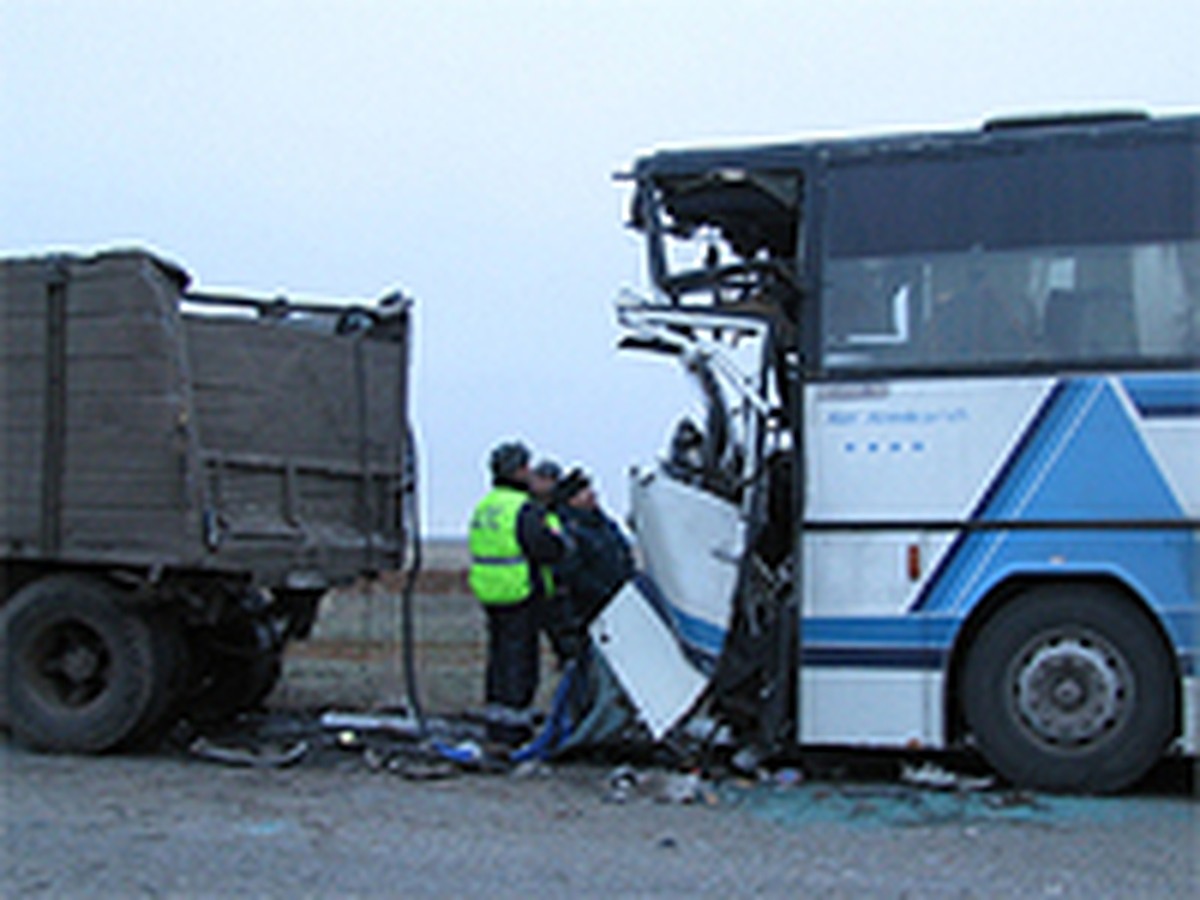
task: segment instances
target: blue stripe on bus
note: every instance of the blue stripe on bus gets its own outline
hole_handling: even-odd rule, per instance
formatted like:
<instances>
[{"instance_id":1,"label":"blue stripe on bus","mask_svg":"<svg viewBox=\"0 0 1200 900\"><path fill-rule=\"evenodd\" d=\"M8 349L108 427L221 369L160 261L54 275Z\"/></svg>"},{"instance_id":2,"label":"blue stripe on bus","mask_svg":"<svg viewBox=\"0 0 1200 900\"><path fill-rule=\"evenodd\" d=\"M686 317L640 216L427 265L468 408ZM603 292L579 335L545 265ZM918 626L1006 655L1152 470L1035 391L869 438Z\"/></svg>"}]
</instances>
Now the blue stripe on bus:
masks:
<instances>
[{"instance_id":1,"label":"blue stripe on bus","mask_svg":"<svg viewBox=\"0 0 1200 900\"><path fill-rule=\"evenodd\" d=\"M801 665L805 667L843 667L898 668L937 670L944 667L959 621L950 617L912 615L895 617L822 617L805 619L802 624Z\"/></svg>"},{"instance_id":2,"label":"blue stripe on bus","mask_svg":"<svg viewBox=\"0 0 1200 900\"><path fill-rule=\"evenodd\" d=\"M638 573L633 579L635 585L658 617L673 635L684 654L698 669L706 674L711 674L722 649L726 634L725 630L707 621L686 613L678 606L670 602L655 582L645 573Z\"/></svg>"},{"instance_id":3,"label":"blue stripe on bus","mask_svg":"<svg viewBox=\"0 0 1200 900\"><path fill-rule=\"evenodd\" d=\"M873 646L865 647L843 646L813 645L803 646L801 658L801 668L903 669L932 672L942 672L948 663L949 651L936 648ZM1178 654L1177 660L1182 677L1194 677L1198 671L1198 663L1195 654Z\"/></svg>"},{"instance_id":4,"label":"blue stripe on bus","mask_svg":"<svg viewBox=\"0 0 1200 900\"><path fill-rule=\"evenodd\" d=\"M1093 529L960 533L906 616L874 618L810 618L803 621L802 667L943 671L963 615L991 587L1012 574L1102 572L1124 579L1144 595L1167 605L1160 618L1175 649L1180 673L1188 678L1200 674L1200 614L1195 605L1195 585L1189 580L1200 568L1200 547L1193 533L1185 530L1106 531ZM1165 520L1182 518L1183 511L1111 383L1101 378L1062 381L1050 392L970 518L976 521L1103 520ZM1200 414L1200 374L1126 377L1120 381L1142 417L1161 417Z\"/></svg>"},{"instance_id":5,"label":"blue stripe on bus","mask_svg":"<svg viewBox=\"0 0 1200 900\"><path fill-rule=\"evenodd\" d=\"M947 586L955 582L954 573L964 568L963 556L968 552L967 544L971 536L960 532L909 609L916 611L948 607ZM1005 463L1000 473L988 487L970 518L979 519L984 511L994 502L994 497L1000 487L1010 479L1011 473L1037 435L1045 432L1044 422L1060 402L1064 384L1060 383L1053 388Z\"/></svg>"},{"instance_id":6,"label":"blue stripe on bus","mask_svg":"<svg viewBox=\"0 0 1200 900\"><path fill-rule=\"evenodd\" d=\"M1012 455L970 518L977 521L1132 520L1166 520L1182 518L1182 509L1111 385L1101 378L1061 382L1046 399ZM1003 575L1057 559L1076 562L1082 557L1102 561L1109 570L1137 572L1143 580L1156 582L1149 597L1190 596L1186 575L1195 565L1196 544L1189 532L1125 532L1110 534L1050 530L1027 532L961 532L910 609L914 611L965 610ZM1094 557L1087 549L1104 551Z\"/></svg>"},{"instance_id":7,"label":"blue stripe on bus","mask_svg":"<svg viewBox=\"0 0 1200 900\"><path fill-rule=\"evenodd\" d=\"M960 622L955 617L920 615L865 617L806 617L802 624L803 644L835 644L948 647Z\"/></svg>"},{"instance_id":8,"label":"blue stripe on bus","mask_svg":"<svg viewBox=\"0 0 1200 900\"><path fill-rule=\"evenodd\" d=\"M800 665L804 668L858 668L938 671L944 668L947 660L947 652L931 648L853 647L826 647L816 645L803 647Z\"/></svg>"},{"instance_id":9,"label":"blue stripe on bus","mask_svg":"<svg viewBox=\"0 0 1200 900\"><path fill-rule=\"evenodd\" d=\"M1121 379L1121 383L1140 414L1146 418L1187 417L1200 416L1200 373L1182 373L1176 374L1129 376Z\"/></svg>"},{"instance_id":10,"label":"blue stripe on bus","mask_svg":"<svg viewBox=\"0 0 1200 900\"><path fill-rule=\"evenodd\" d=\"M960 623L957 618L922 615L895 617L854 618L848 617L807 618L802 624L801 666L807 668L836 668L903 669L938 671L945 669ZM1164 622L1177 649L1177 658L1181 674L1188 677L1197 675L1197 614L1195 610L1179 609L1164 615Z\"/></svg>"}]
</instances>

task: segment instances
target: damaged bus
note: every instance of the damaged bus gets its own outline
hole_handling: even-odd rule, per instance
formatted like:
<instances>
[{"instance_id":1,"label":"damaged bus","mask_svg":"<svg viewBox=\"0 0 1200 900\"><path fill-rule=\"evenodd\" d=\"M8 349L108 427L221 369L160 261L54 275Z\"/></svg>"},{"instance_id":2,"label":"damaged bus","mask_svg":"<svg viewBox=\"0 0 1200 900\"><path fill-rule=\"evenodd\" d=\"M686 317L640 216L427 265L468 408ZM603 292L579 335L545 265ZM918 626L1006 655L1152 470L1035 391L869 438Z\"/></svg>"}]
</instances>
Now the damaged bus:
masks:
<instances>
[{"instance_id":1,"label":"damaged bus","mask_svg":"<svg viewBox=\"0 0 1200 900\"><path fill-rule=\"evenodd\" d=\"M669 731L701 699L743 739L768 753L799 745L924 750L972 749L1013 784L1057 791L1115 791L1134 783L1165 755L1195 755L1200 744L1200 683L1196 674L1200 536L1200 119L1119 114L995 121L976 131L653 152L632 168L632 226L644 239L653 296L625 296L618 307L624 347L675 356L698 387L702 404L675 423L663 459L632 472L631 516L646 574L619 594L592 627L593 638L655 735Z\"/></svg>"}]
</instances>

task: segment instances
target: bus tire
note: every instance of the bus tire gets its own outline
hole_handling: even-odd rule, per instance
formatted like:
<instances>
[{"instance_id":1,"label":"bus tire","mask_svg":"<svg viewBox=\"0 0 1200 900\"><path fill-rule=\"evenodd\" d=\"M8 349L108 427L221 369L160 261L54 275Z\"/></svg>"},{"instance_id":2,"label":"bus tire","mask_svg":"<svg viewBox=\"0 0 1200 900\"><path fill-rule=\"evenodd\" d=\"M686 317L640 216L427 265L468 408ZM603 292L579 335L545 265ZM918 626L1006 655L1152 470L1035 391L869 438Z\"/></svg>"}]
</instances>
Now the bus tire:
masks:
<instances>
[{"instance_id":1,"label":"bus tire","mask_svg":"<svg viewBox=\"0 0 1200 900\"><path fill-rule=\"evenodd\" d=\"M985 624L968 652L963 677L964 716L984 758L1004 777L1017 786L1057 792L1114 792L1129 786L1147 772L1160 757L1172 734L1175 685L1166 647L1149 619L1117 587L1092 584L1042 585L1026 591L998 611Z\"/></svg>"},{"instance_id":2,"label":"bus tire","mask_svg":"<svg viewBox=\"0 0 1200 900\"><path fill-rule=\"evenodd\" d=\"M100 752L117 747L134 732L150 705L157 684L151 631L142 616L122 605L120 593L103 582L86 577L54 576L26 585L11 599L5 662L11 724L16 739L33 748L61 752Z\"/></svg>"}]
</instances>

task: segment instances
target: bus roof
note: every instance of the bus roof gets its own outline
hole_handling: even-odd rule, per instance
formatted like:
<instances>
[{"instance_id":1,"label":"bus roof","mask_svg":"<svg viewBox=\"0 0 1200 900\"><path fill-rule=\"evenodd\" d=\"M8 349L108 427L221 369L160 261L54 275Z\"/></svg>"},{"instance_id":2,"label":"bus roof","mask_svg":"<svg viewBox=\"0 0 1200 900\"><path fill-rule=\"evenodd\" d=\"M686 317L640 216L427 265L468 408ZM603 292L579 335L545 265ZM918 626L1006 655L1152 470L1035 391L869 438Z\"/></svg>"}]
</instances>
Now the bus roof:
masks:
<instances>
[{"instance_id":1,"label":"bus roof","mask_svg":"<svg viewBox=\"0 0 1200 900\"><path fill-rule=\"evenodd\" d=\"M1105 136L1135 137L1153 135L1200 136L1200 115L1153 117L1140 113L1117 112L1113 113L1074 113L1049 116L1014 117L990 120L979 129L967 131L938 131L859 137L845 137L734 146L659 150L638 158L631 176L638 181L686 177L722 169L756 171L796 171L810 168L818 159L875 157L891 155L907 156L1018 143L1068 141Z\"/></svg>"}]
</instances>

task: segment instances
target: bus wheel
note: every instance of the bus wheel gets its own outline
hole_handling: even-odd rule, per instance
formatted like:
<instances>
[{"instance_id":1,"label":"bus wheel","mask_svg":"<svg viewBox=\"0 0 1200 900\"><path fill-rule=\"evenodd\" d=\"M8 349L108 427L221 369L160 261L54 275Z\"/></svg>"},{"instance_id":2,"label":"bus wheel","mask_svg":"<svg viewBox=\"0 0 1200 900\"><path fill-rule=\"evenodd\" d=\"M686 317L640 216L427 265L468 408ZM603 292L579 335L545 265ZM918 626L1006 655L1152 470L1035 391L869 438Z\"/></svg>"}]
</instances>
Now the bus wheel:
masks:
<instances>
[{"instance_id":1,"label":"bus wheel","mask_svg":"<svg viewBox=\"0 0 1200 900\"><path fill-rule=\"evenodd\" d=\"M1044 585L1025 592L1000 610L984 626L969 651L962 679L966 721L984 757L1001 775L1020 786L1055 791L1109 792L1120 790L1144 775L1160 757L1172 732L1174 683L1164 644L1146 617L1116 588L1093 584Z\"/></svg>"},{"instance_id":2,"label":"bus wheel","mask_svg":"<svg viewBox=\"0 0 1200 900\"><path fill-rule=\"evenodd\" d=\"M119 592L99 581L83 577L57 576L34 582L21 589L11 600L8 622L8 650L5 660L11 723L16 738L35 748L71 752L96 752L114 748L132 734L150 705L155 688L155 665L151 632L142 616L122 606Z\"/></svg>"}]
</instances>

